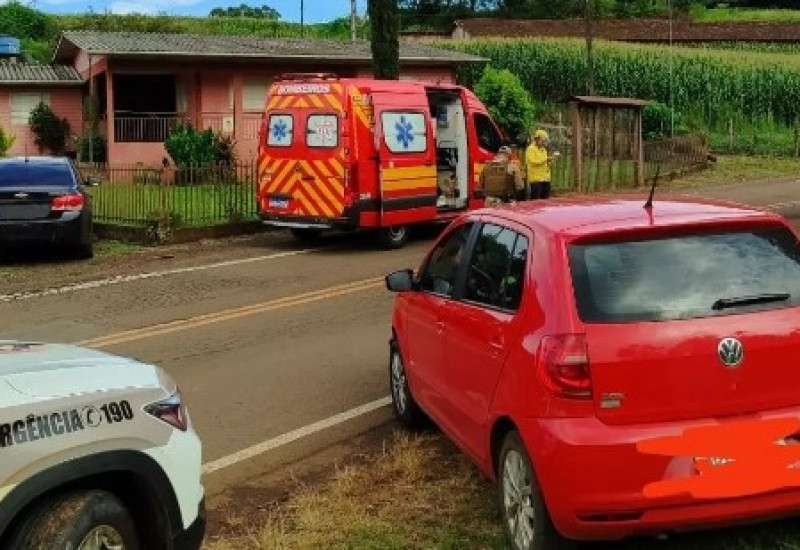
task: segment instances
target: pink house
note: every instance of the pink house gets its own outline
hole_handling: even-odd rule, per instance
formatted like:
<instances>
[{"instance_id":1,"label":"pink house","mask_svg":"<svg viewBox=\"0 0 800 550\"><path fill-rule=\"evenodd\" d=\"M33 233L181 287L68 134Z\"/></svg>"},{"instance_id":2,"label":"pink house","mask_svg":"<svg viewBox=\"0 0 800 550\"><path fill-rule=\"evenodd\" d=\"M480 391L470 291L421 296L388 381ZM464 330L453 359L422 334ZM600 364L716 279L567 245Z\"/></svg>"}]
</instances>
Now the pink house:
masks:
<instances>
[{"instance_id":1,"label":"pink house","mask_svg":"<svg viewBox=\"0 0 800 550\"><path fill-rule=\"evenodd\" d=\"M13 134L17 139L8 154L12 156L25 154L36 155L40 153L34 142L34 137L29 127L29 114L41 101L49 105L57 115L67 119L73 132L77 134L82 133L82 103L84 80L73 67L61 65L42 65L24 61L18 57L9 57L0 60L0 126L6 134Z\"/></svg>"},{"instance_id":2,"label":"pink house","mask_svg":"<svg viewBox=\"0 0 800 550\"><path fill-rule=\"evenodd\" d=\"M332 41L295 39L264 39L255 37L113 32L70 31L62 34L54 55L54 63L73 66L85 83L84 92L96 98L99 108L100 132L107 140L109 165L160 165L167 156L163 143L175 121L188 121L198 128L209 128L234 136L240 161L251 161L256 154L258 130L269 84L282 74L296 72L332 72L342 76L371 76L372 57L369 42ZM486 61L469 55L413 44L401 44L401 78L443 83L454 82L459 64Z\"/></svg>"}]
</instances>

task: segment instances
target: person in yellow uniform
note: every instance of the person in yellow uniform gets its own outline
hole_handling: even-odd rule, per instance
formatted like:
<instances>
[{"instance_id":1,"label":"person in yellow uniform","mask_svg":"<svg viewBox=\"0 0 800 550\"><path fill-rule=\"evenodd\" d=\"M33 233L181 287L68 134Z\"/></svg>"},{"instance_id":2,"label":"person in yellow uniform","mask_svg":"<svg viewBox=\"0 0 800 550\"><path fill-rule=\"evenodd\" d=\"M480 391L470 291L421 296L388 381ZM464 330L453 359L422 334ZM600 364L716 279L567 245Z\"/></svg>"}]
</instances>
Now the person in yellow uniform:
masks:
<instances>
[{"instance_id":1,"label":"person in yellow uniform","mask_svg":"<svg viewBox=\"0 0 800 550\"><path fill-rule=\"evenodd\" d=\"M539 129L534 133L533 140L527 149L525 154L527 181L527 190L528 198L533 199L546 199L550 197L551 187L551 167L554 157L549 155L546 145L548 138L548 134L543 129Z\"/></svg>"}]
</instances>

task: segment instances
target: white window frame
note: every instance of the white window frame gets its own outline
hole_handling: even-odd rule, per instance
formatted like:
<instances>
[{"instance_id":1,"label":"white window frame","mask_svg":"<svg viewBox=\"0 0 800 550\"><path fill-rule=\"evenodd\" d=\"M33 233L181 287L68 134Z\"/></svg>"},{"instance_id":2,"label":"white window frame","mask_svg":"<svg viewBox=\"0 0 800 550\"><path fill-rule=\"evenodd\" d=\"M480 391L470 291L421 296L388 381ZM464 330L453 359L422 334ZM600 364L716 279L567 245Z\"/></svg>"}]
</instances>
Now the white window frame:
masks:
<instances>
[{"instance_id":1,"label":"white window frame","mask_svg":"<svg viewBox=\"0 0 800 550\"><path fill-rule=\"evenodd\" d=\"M9 99L10 115L10 124L13 126L28 126L31 112L42 102L49 106L50 104L50 94L47 92L29 92L12 92Z\"/></svg>"},{"instance_id":2,"label":"white window frame","mask_svg":"<svg viewBox=\"0 0 800 550\"><path fill-rule=\"evenodd\" d=\"M242 110L248 112L263 112L265 108L267 95L273 80L265 77L263 78L256 77L245 79L242 89Z\"/></svg>"}]
</instances>

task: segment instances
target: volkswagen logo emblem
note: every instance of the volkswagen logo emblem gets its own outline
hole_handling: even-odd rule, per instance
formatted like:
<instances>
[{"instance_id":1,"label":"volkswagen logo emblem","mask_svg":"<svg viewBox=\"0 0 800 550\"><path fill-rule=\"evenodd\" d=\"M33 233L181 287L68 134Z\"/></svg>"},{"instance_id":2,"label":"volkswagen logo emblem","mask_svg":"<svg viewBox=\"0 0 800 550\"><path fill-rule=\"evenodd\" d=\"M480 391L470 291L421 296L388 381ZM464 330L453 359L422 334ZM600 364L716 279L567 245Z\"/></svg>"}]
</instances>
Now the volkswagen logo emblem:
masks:
<instances>
[{"instance_id":1,"label":"volkswagen logo emblem","mask_svg":"<svg viewBox=\"0 0 800 550\"><path fill-rule=\"evenodd\" d=\"M744 349L742 344L737 338L725 338L718 344L718 356L724 365L729 368L733 368L739 366L743 360L744 354Z\"/></svg>"}]
</instances>

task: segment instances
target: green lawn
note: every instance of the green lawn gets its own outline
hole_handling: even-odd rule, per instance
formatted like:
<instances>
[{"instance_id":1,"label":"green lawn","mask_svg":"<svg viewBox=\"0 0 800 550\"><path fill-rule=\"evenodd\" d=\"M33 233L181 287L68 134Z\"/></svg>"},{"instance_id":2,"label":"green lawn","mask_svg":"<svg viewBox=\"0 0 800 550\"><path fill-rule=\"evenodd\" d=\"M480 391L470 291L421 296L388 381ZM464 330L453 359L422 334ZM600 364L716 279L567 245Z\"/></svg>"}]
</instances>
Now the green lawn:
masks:
<instances>
[{"instance_id":1,"label":"green lawn","mask_svg":"<svg viewBox=\"0 0 800 550\"><path fill-rule=\"evenodd\" d=\"M693 9L692 13L692 17L695 21L708 23L731 22L800 22L800 9L767 9L745 8L709 8L698 7Z\"/></svg>"},{"instance_id":2,"label":"green lawn","mask_svg":"<svg viewBox=\"0 0 800 550\"><path fill-rule=\"evenodd\" d=\"M219 185L169 186L146 185L107 183L91 189L94 203L96 221L101 222L134 225L145 225L157 219L168 220L176 227L191 227L215 225L254 219L256 214L254 191L250 185L241 184Z\"/></svg>"}]
</instances>

